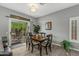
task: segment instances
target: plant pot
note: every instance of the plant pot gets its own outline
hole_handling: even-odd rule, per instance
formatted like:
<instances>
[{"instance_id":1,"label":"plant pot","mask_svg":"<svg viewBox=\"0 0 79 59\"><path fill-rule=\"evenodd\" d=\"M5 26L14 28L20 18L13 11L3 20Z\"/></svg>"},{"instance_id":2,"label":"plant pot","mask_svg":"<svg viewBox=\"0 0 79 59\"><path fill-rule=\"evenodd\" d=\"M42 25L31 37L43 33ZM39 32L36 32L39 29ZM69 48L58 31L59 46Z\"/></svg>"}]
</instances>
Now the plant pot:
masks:
<instances>
[{"instance_id":1,"label":"plant pot","mask_svg":"<svg viewBox=\"0 0 79 59\"><path fill-rule=\"evenodd\" d=\"M66 52L66 55L69 56L69 54L70 53Z\"/></svg>"},{"instance_id":2,"label":"plant pot","mask_svg":"<svg viewBox=\"0 0 79 59\"><path fill-rule=\"evenodd\" d=\"M69 51L66 51L64 48L64 51L67 57L68 56L70 55Z\"/></svg>"},{"instance_id":3,"label":"plant pot","mask_svg":"<svg viewBox=\"0 0 79 59\"><path fill-rule=\"evenodd\" d=\"M70 49L69 51L66 51L66 55L68 56L72 56L71 55L70 51L71 53Z\"/></svg>"}]
</instances>

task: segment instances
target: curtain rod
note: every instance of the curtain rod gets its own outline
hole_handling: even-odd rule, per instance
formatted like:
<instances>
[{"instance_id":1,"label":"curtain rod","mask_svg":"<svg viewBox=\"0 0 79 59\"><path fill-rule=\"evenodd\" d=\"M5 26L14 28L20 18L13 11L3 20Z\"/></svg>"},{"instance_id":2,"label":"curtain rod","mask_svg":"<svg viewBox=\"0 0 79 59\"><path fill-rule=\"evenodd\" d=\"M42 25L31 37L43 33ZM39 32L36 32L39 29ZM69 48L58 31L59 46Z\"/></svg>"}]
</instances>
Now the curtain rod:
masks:
<instances>
[{"instance_id":1,"label":"curtain rod","mask_svg":"<svg viewBox=\"0 0 79 59\"><path fill-rule=\"evenodd\" d=\"M8 16L5 17L12 18L20 20L30 21L31 20L20 16L10 14L12 15Z\"/></svg>"}]
</instances>

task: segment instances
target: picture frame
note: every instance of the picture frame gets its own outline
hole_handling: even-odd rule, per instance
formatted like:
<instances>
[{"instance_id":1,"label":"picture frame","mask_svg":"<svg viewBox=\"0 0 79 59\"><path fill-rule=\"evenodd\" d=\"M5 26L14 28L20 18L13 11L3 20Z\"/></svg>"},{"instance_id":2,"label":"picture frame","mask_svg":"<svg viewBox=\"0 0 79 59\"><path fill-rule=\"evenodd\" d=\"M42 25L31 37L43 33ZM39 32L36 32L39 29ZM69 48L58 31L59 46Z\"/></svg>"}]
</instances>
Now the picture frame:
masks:
<instances>
[{"instance_id":1,"label":"picture frame","mask_svg":"<svg viewBox=\"0 0 79 59\"><path fill-rule=\"evenodd\" d=\"M45 26L46 30L52 30L52 23L53 22L49 21L47 22L46 22Z\"/></svg>"}]
</instances>

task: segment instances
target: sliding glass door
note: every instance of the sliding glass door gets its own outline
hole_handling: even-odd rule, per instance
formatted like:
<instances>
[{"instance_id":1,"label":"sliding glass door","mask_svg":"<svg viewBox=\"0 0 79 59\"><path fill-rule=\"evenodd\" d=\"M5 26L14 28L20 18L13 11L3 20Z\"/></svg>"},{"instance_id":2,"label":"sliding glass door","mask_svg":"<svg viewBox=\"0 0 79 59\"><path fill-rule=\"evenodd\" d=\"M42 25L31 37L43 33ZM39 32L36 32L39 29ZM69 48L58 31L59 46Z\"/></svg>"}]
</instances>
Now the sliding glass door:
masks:
<instances>
[{"instance_id":1,"label":"sliding glass door","mask_svg":"<svg viewBox=\"0 0 79 59\"><path fill-rule=\"evenodd\" d=\"M11 46L12 45L21 43L25 43L26 41L25 42L26 38L26 33L29 32L30 28L29 30L29 23L30 25L29 21L20 20L16 19L10 18L10 29L9 30L10 34L9 37Z\"/></svg>"}]
</instances>

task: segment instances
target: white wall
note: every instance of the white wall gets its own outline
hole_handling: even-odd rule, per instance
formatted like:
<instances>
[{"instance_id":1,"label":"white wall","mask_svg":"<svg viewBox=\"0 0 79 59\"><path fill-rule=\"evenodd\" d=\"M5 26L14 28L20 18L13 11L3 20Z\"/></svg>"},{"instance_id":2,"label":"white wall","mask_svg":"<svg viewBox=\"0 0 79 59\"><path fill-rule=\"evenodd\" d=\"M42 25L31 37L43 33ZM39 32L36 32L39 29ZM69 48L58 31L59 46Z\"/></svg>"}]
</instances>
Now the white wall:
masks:
<instances>
[{"instance_id":1,"label":"white wall","mask_svg":"<svg viewBox=\"0 0 79 59\"><path fill-rule=\"evenodd\" d=\"M65 20L56 20L58 19L54 16L55 17L49 16L46 17L42 18L39 19L39 23L41 27L41 31L46 32L48 34L53 34L54 35L54 39L58 41L61 41L65 39L68 39L67 30L69 29L65 29L66 25L64 25L66 22L63 21ZM52 23L52 27L53 25L52 30L46 30L45 27L45 23L49 21L50 20L51 20L53 24ZM65 35L64 33L65 31ZM64 22L64 23L63 23L63 22Z\"/></svg>"},{"instance_id":2,"label":"white wall","mask_svg":"<svg viewBox=\"0 0 79 59\"><path fill-rule=\"evenodd\" d=\"M69 21L71 17L74 17L79 16L79 5L77 5L75 6L70 8L64 9L60 11L53 13L50 14L39 18L38 22L41 27L42 31L47 32L45 33L50 33L46 30L45 29L45 23L50 20L53 22L53 27L51 31L49 32L52 33L54 36L54 40L58 41L58 42L62 41L66 39L67 40L69 40ZM79 44L75 43L73 43L73 47L77 48L75 47L77 47L78 50L79 48Z\"/></svg>"}]
</instances>

